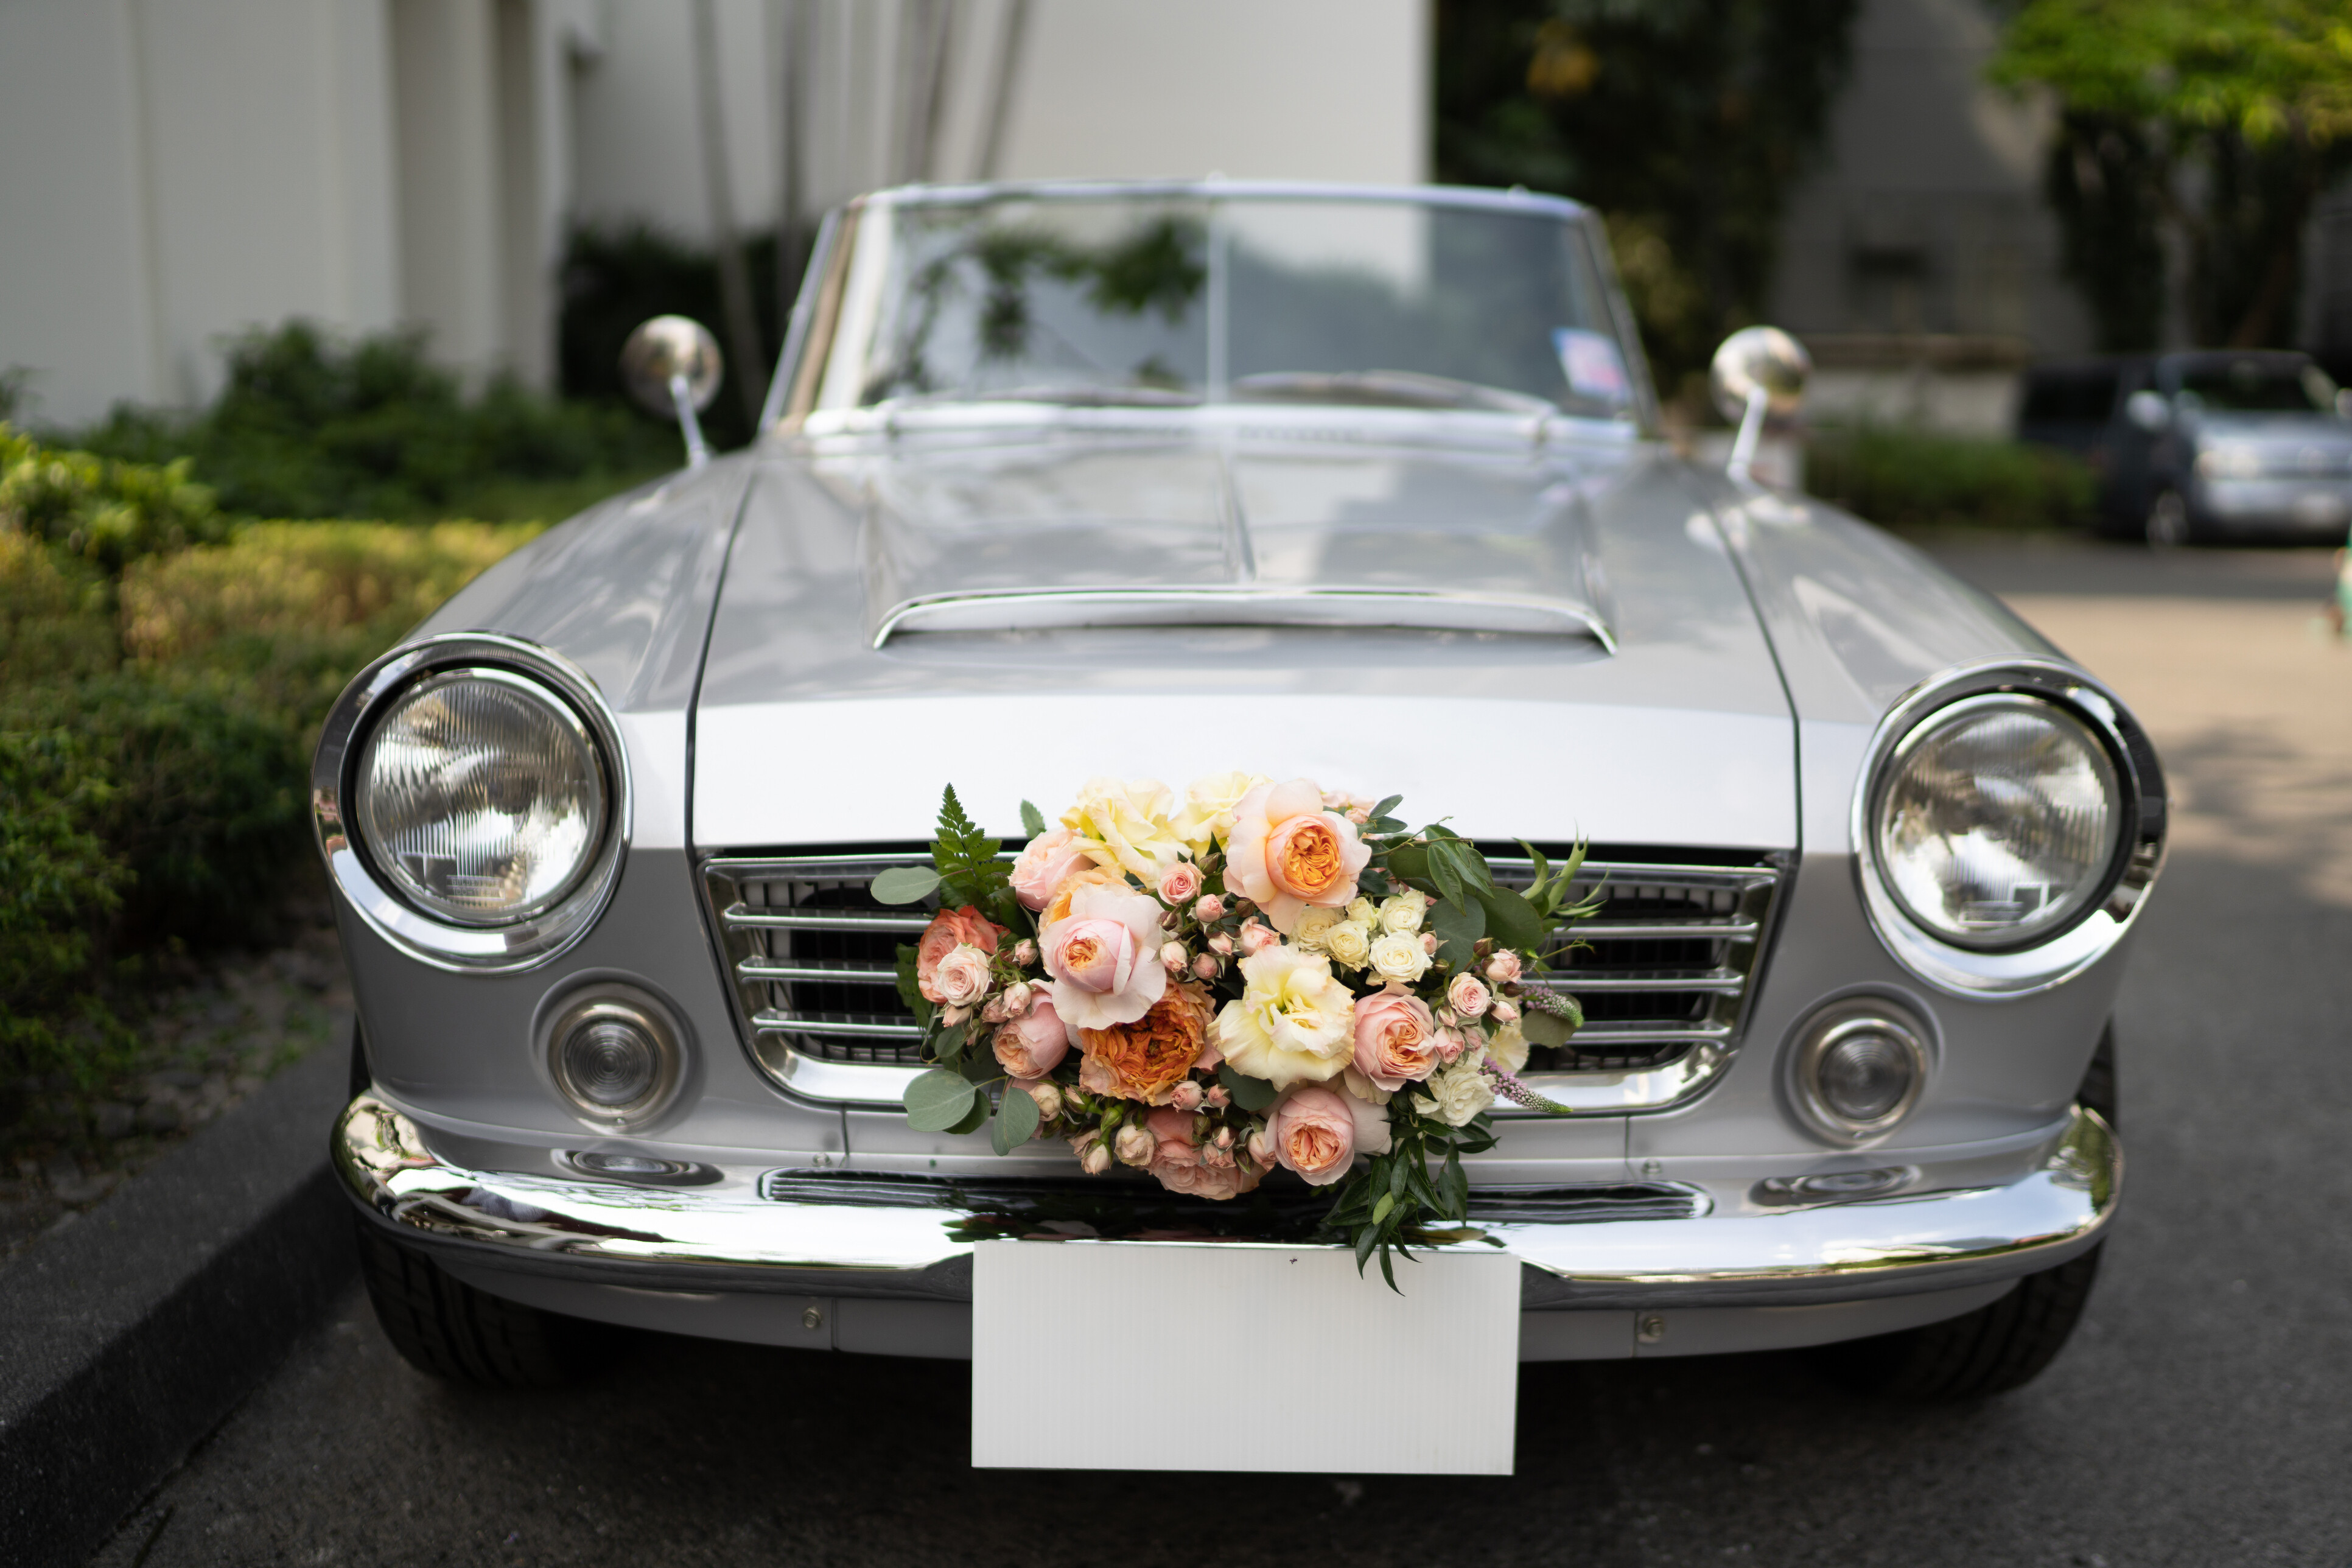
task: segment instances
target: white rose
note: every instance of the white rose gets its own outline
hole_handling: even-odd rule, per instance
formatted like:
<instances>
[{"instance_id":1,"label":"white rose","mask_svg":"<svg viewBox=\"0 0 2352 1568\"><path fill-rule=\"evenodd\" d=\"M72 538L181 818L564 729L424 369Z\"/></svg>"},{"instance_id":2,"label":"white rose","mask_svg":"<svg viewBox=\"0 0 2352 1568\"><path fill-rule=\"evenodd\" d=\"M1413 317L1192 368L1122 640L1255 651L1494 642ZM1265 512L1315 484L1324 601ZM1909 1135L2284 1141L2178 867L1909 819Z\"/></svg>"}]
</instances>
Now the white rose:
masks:
<instances>
[{"instance_id":1,"label":"white rose","mask_svg":"<svg viewBox=\"0 0 2352 1568\"><path fill-rule=\"evenodd\" d=\"M1150 779L1129 781L1099 776L1087 781L1075 805L1061 817L1062 825L1090 842L1085 851L1097 865L1134 875L1148 886L1155 886L1161 872L1180 860L1185 847L1171 826L1174 800L1165 784Z\"/></svg>"},{"instance_id":2,"label":"white rose","mask_svg":"<svg viewBox=\"0 0 2352 1568\"><path fill-rule=\"evenodd\" d=\"M1378 924L1378 908L1370 898L1359 896L1347 906L1346 918L1369 928Z\"/></svg>"},{"instance_id":3,"label":"white rose","mask_svg":"<svg viewBox=\"0 0 2352 1568\"><path fill-rule=\"evenodd\" d=\"M1234 822L1234 809L1243 796L1256 785L1271 782L1262 776L1236 771L1210 775L1192 782L1186 789L1184 801L1173 818L1174 832L1198 858L1228 837Z\"/></svg>"},{"instance_id":4,"label":"white rose","mask_svg":"<svg viewBox=\"0 0 2352 1568\"><path fill-rule=\"evenodd\" d=\"M1337 909L1310 906L1301 910L1291 934L1291 942L1306 952L1326 952L1328 934L1346 921L1346 913Z\"/></svg>"},{"instance_id":5,"label":"white rose","mask_svg":"<svg viewBox=\"0 0 2352 1568\"><path fill-rule=\"evenodd\" d=\"M1384 900L1379 907L1380 923L1384 931L1393 934L1418 933L1425 918L1429 901L1427 896L1413 889Z\"/></svg>"},{"instance_id":6,"label":"white rose","mask_svg":"<svg viewBox=\"0 0 2352 1568\"><path fill-rule=\"evenodd\" d=\"M991 982L991 956L972 944L959 944L939 962L933 982L942 1003L949 1007L967 1008L979 1002L986 993Z\"/></svg>"},{"instance_id":7,"label":"white rose","mask_svg":"<svg viewBox=\"0 0 2352 1568\"><path fill-rule=\"evenodd\" d=\"M1369 960L1372 939L1367 926L1352 919L1332 925L1323 938L1324 950L1336 963L1349 969L1361 969Z\"/></svg>"},{"instance_id":8,"label":"white rose","mask_svg":"<svg viewBox=\"0 0 2352 1568\"><path fill-rule=\"evenodd\" d=\"M1505 1024L1489 1036L1486 1048L1488 1057L1505 1070L1516 1075L1522 1071L1528 1057L1529 1046L1519 1023L1514 1020Z\"/></svg>"},{"instance_id":9,"label":"white rose","mask_svg":"<svg viewBox=\"0 0 2352 1568\"><path fill-rule=\"evenodd\" d=\"M1425 1081L1412 1101L1418 1112L1458 1128L1465 1125L1494 1103L1494 1091L1479 1069L1484 1053L1475 1049L1465 1052L1456 1063L1439 1071Z\"/></svg>"},{"instance_id":10,"label":"white rose","mask_svg":"<svg viewBox=\"0 0 2352 1568\"><path fill-rule=\"evenodd\" d=\"M1328 958L1289 945L1273 945L1243 958L1239 966L1245 984L1243 997L1224 1005L1216 1020L1216 1044L1239 1072L1269 1081L1279 1090L1303 1082L1322 1082L1341 1073L1351 1060L1353 1049L1353 999L1347 987L1331 975Z\"/></svg>"},{"instance_id":11,"label":"white rose","mask_svg":"<svg viewBox=\"0 0 2352 1568\"><path fill-rule=\"evenodd\" d=\"M1391 932L1370 943L1369 961L1372 971L1380 979L1411 984L1419 981L1429 966L1431 959L1417 938L1406 932Z\"/></svg>"}]
</instances>

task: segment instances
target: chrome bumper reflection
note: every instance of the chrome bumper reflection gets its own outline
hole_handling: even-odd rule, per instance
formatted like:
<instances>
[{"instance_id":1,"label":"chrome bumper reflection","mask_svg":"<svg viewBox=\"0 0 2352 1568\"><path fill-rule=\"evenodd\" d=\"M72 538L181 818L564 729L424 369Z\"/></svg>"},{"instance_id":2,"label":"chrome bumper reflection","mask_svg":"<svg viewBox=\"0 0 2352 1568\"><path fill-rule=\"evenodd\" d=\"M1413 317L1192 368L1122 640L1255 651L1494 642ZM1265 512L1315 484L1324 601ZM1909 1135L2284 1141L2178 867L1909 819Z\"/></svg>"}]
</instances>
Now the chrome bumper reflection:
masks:
<instances>
[{"instance_id":1,"label":"chrome bumper reflection","mask_svg":"<svg viewBox=\"0 0 2352 1568\"><path fill-rule=\"evenodd\" d=\"M874 1173L715 1170L702 1185L468 1170L436 1157L415 1121L372 1094L350 1104L331 1139L332 1163L352 1197L373 1217L416 1244L454 1249L499 1268L651 1288L968 1300L972 1242L1009 1235L1126 1246L1201 1238L1160 1223L1131 1238L1087 1222L1086 1205L1105 1221L1157 1191L1065 1184L982 1184ZM1792 1305L1961 1288L2051 1268L2091 1246L2114 1213L2122 1177L2122 1150L2104 1121L2079 1107L2041 1165L2007 1185L1717 1216L1696 1190L1654 1184L1601 1188L1478 1189L1474 1223L1436 1245L1504 1247L1523 1261L1523 1302L1529 1308L1682 1304ZM1236 1210L1209 1216L1224 1239L1297 1242L1303 1209L1260 1211L1261 1236L1235 1230Z\"/></svg>"}]
</instances>

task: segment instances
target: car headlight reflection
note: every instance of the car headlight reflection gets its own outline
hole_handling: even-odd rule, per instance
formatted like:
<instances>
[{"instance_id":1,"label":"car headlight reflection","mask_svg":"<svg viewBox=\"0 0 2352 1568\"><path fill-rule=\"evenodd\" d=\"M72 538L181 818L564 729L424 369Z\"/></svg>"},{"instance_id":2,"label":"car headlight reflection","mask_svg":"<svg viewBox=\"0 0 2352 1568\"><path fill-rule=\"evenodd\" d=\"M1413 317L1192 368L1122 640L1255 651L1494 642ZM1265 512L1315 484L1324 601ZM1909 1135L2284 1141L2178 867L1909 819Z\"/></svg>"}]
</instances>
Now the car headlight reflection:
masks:
<instances>
[{"instance_id":1,"label":"car headlight reflection","mask_svg":"<svg viewBox=\"0 0 2352 1568\"><path fill-rule=\"evenodd\" d=\"M1881 780L1871 816L1872 848L1887 889L1911 920L1943 941L1969 949L1993 950L2030 945L2068 926L2103 894L2116 859L2124 815L2117 769L2087 725L2056 704L2009 693L1963 699L1928 716L1900 742Z\"/></svg>"},{"instance_id":2,"label":"car headlight reflection","mask_svg":"<svg viewBox=\"0 0 2352 1568\"><path fill-rule=\"evenodd\" d=\"M499 669L468 668L444 672L418 681L390 706L367 740L356 776L357 825L371 858L405 900L430 915L464 925L499 925L526 920L551 908L572 891L598 852L608 816L607 784L594 741L572 709L536 682Z\"/></svg>"}]
</instances>

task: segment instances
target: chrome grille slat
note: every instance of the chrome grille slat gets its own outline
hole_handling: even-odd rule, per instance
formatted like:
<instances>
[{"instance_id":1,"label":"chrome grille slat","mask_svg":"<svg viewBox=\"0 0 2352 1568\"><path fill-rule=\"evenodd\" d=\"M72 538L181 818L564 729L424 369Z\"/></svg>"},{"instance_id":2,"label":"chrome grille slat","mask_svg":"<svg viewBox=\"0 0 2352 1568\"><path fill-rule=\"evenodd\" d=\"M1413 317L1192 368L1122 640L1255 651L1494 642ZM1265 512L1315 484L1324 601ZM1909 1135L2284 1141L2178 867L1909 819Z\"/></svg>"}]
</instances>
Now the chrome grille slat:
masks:
<instances>
[{"instance_id":1,"label":"chrome grille slat","mask_svg":"<svg viewBox=\"0 0 2352 1568\"><path fill-rule=\"evenodd\" d=\"M1576 943L1548 957L1553 969L1537 983L1578 995L1587 1019L1568 1047L1533 1051L1526 1076L1548 1095L1588 1110L1643 1110L1675 1102L1705 1083L1736 1047L1782 870L1758 856L1756 863L1722 866L1599 858L1584 861L1575 879L1581 893L1601 889L1602 910L1573 931ZM928 926L929 911L883 908L865 888L878 870L929 862L928 849L915 847L716 856L702 865L709 910L735 983L740 1022L753 1056L771 1079L803 1094L861 1103L894 1104L918 1062L920 1031L897 998L897 951ZM1533 877L1533 861L1516 855L1488 855L1498 883L1524 887Z\"/></svg>"}]
</instances>

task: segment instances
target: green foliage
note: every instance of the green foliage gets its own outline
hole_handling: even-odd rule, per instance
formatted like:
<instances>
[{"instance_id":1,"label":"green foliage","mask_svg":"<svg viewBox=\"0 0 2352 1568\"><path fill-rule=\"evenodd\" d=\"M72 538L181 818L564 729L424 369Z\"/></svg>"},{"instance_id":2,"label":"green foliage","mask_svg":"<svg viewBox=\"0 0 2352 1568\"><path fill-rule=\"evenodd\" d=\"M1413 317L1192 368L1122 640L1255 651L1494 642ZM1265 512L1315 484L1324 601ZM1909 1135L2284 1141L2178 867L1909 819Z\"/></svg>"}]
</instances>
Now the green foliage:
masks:
<instances>
[{"instance_id":1,"label":"green foliage","mask_svg":"<svg viewBox=\"0 0 2352 1568\"><path fill-rule=\"evenodd\" d=\"M946 1131L958 1126L968 1116L976 1099L984 1102L985 1097L961 1074L945 1068L933 1068L911 1080L902 1096L909 1127L919 1131Z\"/></svg>"},{"instance_id":2,"label":"green foliage","mask_svg":"<svg viewBox=\"0 0 2352 1568\"><path fill-rule=\"evenodd\" d=\"M1008 868L998 858L1003 847L999 839L984 832L971 820L950 784L944 790L938 826L938 836L931 847L944 902L950 907L974 906L1003 926L1016 927L1024 923L1017 901L1011 894Z\"/></svg>"},{"instance_id":3,"label":"green foliage","mask_svg":"<svg viewBox=\"0 0 2352 1568\"><path fill-rule=\"evenodd\" d=\"M114 668L120 654L106 582L86 561L27 534L0 527L0 692L31 681L76 677Z\"/></svg>"},{"instance_id":4,"label":"green foliage","mask_svg":"<svg viewBox=\"0 0 2352 1568\"><path fill-rule=\"evenodd\" d=\"M184 458L229 512L278 518L379 517L406 519L433 516L517 481L621 480L676 465L676 437L616 403L557 402L500 377L469 398L456 375L427 360L421 332L387 333L344 343L311 323L298 321L241 338L229 353L225 389L208 408L193 417L119 405L106 422L74 437L89 451L142 464Z\"/></svg>"},{"instance_id":5,"label":"green foliage","mask_svg":"<svg viewBox=\"0 0 2352 1568\"><path fill-rule=\"evenodd\" d=\"M1440 180L1555 191L1594 205L1605 215L1620 269L1662 386L1669 391L1705 365L1723 334L1759 317L1769 288L1787 196L1820 145L1846 68L1856 0L1440 0L1437 14L1436 160Z\"/></svg>"},{"instance_id":6,"label":"green foliage","mask_svg":"<svg viewBox=\"0 0 2352 1568\"><path fill-rule=\"evenodd\" d=\"M0 883L8 892L0 901L0 1069L8 1079L96 1066L70 1045L91 1032L70 1027L95 1004L93 980L109 927L131 879L129 866L100 831L116 798L90 739L69 728L0 727Z\"/></svg>"},{"instance_id":7,"label":"green foliage","mask_svg":"<svg viewBox=\"0 0 2352 1568\"><path fill-rule=\"evenodd\" d=\"M1323 1226L1349 1241L1360 1272L1376 1253L1384 1279L1397 1289L1391 1259L1400 1252L1409 1257L1412 1243L1437 1239L1428 1233L1432 1220L1467 1221L1468 1183L1460 1157L1494 1147L1491 1118L1482 1114L1458 1129L1421 1114L1404 1095L1390 1102L1391 1149L1370 1158L1341 1182Z\"/></svg>"},{"instance_id":8,"label":"green foliage","mask_svg":"<svg viewBox=\"0 0 2352 1568\"><path fill-rule=\"evenodd\" d=\"M2028 0L2009 21L1990 74L2006 86L2048 89L2058 99L2063 120L2044 185L2063 225L2065 263L2111 348L2155 347L2166 288L2162 228L2177 230L2189 258L2187 300L2192 333L2200 342L2255 346L2294 340L2304 228L2316 195L2352 163L2352 32L2336 0Z\"/></svg>"},{"instance_id":9,"label":"green foliage","mask_svg":"<svg viewBox=\"0 0 2352 1568\"><path fill-rule=\"evenodd\" d=\"M2097 486L2089 467L2070 454L2007 441L1950 436L1906 426L1863 425L1817 434L1807 454L1806 482L1811 492L1878 524L1900 527L1959 527L2017 530L2053 529L2079 524L2091 517Z\"/></svg>"},{"instance_id":10,"label":"green foliage","mask_svg":"<svg viewBox=\"0 0 2352 1568\"><path fill-rule=\"evenodd\" d=\"M188 459L177 458L160 465L116 460L88 452L51 448L0 423L0 529L53 543L112 573L139 556L225 537L229 523L216 508L213 490L190 479Z\"/></svg>"}]
</instances>

